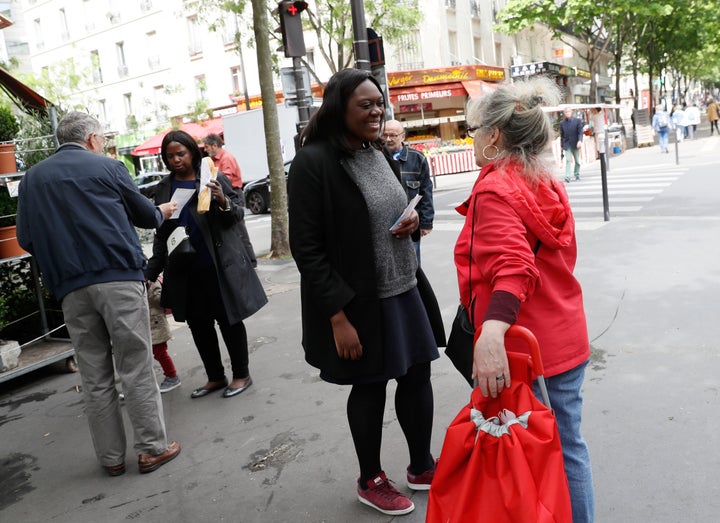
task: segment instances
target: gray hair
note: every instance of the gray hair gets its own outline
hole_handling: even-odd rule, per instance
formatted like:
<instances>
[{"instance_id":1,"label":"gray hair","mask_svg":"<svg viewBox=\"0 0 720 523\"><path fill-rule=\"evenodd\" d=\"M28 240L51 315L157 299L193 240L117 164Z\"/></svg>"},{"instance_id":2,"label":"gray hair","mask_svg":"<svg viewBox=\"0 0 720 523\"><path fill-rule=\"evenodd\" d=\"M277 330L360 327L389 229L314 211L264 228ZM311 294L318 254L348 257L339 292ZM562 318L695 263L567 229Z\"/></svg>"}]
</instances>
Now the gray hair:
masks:
<instances>
[{"instance_id":1,"label":"gray hair","mask_svg":"<svg viewBox=\"0 0 720 523\"><path fill-rule=\"evenodd\" d=\"M97 119L86 113L78 111L71 111L64 116L58 124L56 132L57 139L60 144L69 143L74 143L85 144L91 134L96 134L103 137L103 127Z\"/></svg>"},{"instance_id":2,"label":"gray hair","mask_svg":"<svg viewBox=\"0 0 720 523\"><path fill-rule=\"evenodd\" d=\"M497 128L501 135L499 161L517 161L524 169L526 177L537 179L549 176L550 170L541 157L554 135L553 126L549 117L542 109L542 105L553 106L558 105L560 98L560 89L551 79L541 77L529 80L499 86L496 90L474 102L469 107L467 119L469 126L479 128L478 133L487 133Z\"/></svg>"},{"instance_id":3,"label":"gray hair","mask_svg":"<svg viewBox=\"0 0 720 523\"><path fill-rule=\"evenodd\" d=\"M223 142L221 138L218 134L212 133L210 134L209 134L202 140L205 145L213 145L218 147L222 147L223 146Z\"/></svg>"}]
</instances>

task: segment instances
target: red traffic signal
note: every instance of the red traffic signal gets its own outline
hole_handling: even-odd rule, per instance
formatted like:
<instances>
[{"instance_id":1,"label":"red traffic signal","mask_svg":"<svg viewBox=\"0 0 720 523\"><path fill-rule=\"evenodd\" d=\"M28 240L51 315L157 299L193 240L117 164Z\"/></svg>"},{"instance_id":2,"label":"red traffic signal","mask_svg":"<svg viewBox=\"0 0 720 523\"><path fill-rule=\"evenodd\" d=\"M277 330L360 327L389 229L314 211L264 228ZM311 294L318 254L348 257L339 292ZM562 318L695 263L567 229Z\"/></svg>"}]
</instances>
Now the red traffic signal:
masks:
<instances>
[{"instance_id":1,"label":"red traffic signal","mask_svg":"<svg viewBox=\"0 0 720 523\"><path fill-rule=\"evenodd\" d=\"M282 1L278 3L278 11L280 22L284 52L286 57L300 57L306 54L301 16L300 13L305 10L308 6L307 2L301 1Z\"/></svg>"},{"instance_id":2,"label":"red traffic signal","mask_svg":"<svg viewBox=\"0 0 720 523\"><path fill-rule=\"evenodd\" d=\"M287 2L282 2L283 6L287 13L291 16L295 16L305 10L308 6L307 2L301 1L296 1L292 2L286 1Z\"/></svg>"}]
</instances>

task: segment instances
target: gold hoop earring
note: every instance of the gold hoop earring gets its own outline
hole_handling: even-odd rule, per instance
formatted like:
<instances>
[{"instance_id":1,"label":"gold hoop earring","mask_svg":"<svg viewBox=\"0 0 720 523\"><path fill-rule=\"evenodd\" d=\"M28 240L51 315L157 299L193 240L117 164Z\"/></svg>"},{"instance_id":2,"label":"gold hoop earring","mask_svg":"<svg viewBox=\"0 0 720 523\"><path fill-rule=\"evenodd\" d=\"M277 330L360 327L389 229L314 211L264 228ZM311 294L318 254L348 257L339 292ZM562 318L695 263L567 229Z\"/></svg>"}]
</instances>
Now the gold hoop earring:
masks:
<instances>
[{"instance_id":1,"label":"gold hoop earring","mask_svg":"<svg viewBox=\"0 0 720 523\"><path fill-rule=\"evenodd\" d=\"M499 148L493 144L489 144L484 146L481 153L484 159L491 161L496 159L499 156L500 152ZM493 147L495 150L495 155L492 157L487 156L486 151L487 147Z\"/></svg>"}]
</instances>

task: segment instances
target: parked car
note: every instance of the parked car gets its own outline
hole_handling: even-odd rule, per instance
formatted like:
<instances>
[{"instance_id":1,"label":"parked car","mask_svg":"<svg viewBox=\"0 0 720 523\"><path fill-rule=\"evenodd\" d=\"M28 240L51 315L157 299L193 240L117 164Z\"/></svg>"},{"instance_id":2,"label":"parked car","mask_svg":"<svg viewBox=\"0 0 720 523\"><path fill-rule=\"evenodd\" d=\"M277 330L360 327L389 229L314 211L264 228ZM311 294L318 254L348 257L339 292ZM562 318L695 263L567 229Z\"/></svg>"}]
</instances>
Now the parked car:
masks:
<instances>
[{"instance_id":1,"label":"parked car","mask_svg":"<svg viewBox=\"0 0 720 523\"><path fill-rule=\"evenodd\" d=\"M136 176L134 181L142 194L153 200L157 183L168 174L167 173L157 172L149 172Z\"/></svg>"},{"instance_id":2,"label":"parked car","mask_svg":"<svg viewBox=\"0 0 720 523\"><path fill-rule=\"evenodd\" d=\"M266 177L247 183L243 189L245 198L246 206L253 214L260 214L267 213L270 208L270 179L268 174ZM285 178L286 182L291 162L284 163Z\"/></svg>"}]
</instances>

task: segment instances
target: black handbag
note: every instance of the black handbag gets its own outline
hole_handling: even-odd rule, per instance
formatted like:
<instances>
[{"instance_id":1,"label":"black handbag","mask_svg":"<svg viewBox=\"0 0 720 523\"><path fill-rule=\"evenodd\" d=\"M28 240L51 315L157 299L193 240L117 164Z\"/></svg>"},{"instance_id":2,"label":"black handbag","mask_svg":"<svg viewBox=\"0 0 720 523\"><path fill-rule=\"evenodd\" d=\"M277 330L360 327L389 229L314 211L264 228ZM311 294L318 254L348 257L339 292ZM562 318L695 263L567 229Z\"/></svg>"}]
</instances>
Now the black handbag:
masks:
<instances>
[{"instance_id":1,"label":"black handbag","mask_svg":"<svg viewBox=\"0 0 720 523\"><path fill-rule=\"evenodd\" d=\"M474 338L475 332L474 319L469 316L468 311L464 305L460 304L452 325L445 352L455 367L467 381L472 388L474 386L472 376L474 349ZM474 238L474 226L471 231L470 248L469 252L468 279L470 291L470 298L471 310L474 299L472 296L472 250ZM541 243L539 238L532 252L536 255L540 247ZM475 199L472 204L475 205Z\"/></svg>"},{"instance_id":2,"label":"black handbag","mask_svg":"<svg viewBox=\"0 0 720 523\"><path fill-rule=\"evenodd\" d=\"M168 265L174 269L181 269L188 268L196 259L197 253L185 231L185 226L179 226L169 237L167 242L168 246Z\"/></svg>"},{"instance_id":3,"label":"black handbag","mask_svg":"<svg viewBox=\"0 0 720 523\"><path fill-rule=\"evenodd\" d=\"M471 386L473 385L472 374L473 356L474 352L473 347L475 329L468 315L468 312L464 305L460 304L452 325L445 352L455 367L468 382Z\"/></svg>"}]
</instances>

